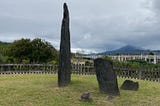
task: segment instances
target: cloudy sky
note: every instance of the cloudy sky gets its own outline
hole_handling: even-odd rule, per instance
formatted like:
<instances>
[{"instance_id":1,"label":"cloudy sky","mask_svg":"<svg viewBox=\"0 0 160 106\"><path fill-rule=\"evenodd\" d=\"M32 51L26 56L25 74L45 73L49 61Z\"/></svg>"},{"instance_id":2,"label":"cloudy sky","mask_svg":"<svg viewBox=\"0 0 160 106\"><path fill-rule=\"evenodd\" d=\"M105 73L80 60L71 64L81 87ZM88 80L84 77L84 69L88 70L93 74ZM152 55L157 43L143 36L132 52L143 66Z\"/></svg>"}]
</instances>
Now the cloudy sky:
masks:
<instances>
[{"instance_id":1,"label":"cloudy sky","mask_svg":"<svg viewBox=\"0 0 160 106\"><path fill-rule=\"evenodd\" d=\"M116 49L128 44L148 49L160 49L160 0L84 0L86 1L78 0L0 0L0 41L12 42L17 39L26 38L41 38L53 44L58 49L60 40L60 34L62 15L63 10L62 6L64 2L67 2L69 7L70 13L71 22L70 26L71 32L71 40L72 50L88 50L94 52Z\"/></svg>"}]
</instances>

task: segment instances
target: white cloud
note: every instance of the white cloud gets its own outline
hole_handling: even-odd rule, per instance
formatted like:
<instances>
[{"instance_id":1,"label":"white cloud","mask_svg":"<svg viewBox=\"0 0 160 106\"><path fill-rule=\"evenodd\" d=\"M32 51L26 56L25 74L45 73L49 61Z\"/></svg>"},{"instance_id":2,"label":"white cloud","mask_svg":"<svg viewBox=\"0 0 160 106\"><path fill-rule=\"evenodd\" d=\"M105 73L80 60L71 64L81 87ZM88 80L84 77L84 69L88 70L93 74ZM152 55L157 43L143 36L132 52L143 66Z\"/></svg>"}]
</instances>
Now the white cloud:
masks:
<instances>
[{"instance_id":1,"label":"white cloud","mask_svg":"<svg viewBox=\"0 0 160 106\"><path fill-rule=\"evenodd\" d=\"M125 44L129 44L146 48L152 49L156 46L156 49L160 49L160 45L158 41L160 38L159 36L160 32L159 30L160 26L160 0L100 0L102 1L94 0L88 0L84 1L80 0L67 0L70 12L71 24L71 45L73 49L82 49L88 51L99 51L110 50L118 48L125 45ZM39 37L46 40L51 42L57 48L59 48L60 31L62 16L62 7L64 0L16 0L12 1L8 0L3 1L1 0L0 5L1 9L0 10L0 40L5 41L12 41L24 37L31 38L35 38Z\"/></svg>"}]
</instances>

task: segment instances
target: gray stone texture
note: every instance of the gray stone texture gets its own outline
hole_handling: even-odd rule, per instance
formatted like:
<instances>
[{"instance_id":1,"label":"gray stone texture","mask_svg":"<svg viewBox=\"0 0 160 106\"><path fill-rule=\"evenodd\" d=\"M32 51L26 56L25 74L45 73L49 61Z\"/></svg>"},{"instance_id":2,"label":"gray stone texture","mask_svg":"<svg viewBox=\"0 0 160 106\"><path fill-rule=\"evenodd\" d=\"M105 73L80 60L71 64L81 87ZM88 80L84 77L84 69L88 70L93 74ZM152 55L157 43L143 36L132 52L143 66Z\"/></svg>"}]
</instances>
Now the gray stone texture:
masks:
<instances>
[{"instance_id":1,"label":"gray stone texture","mask_svg":"<svg viewBox=\"0 0 160 106\"><path fill-rule=\"evenodd\" d=\"M59 62L58 77L58 84L59 88L61 86L65 86L69 84L71 80L71 57L70 42L70 36L69 21L69 11L66 3L64 3L63 7L64 11L62 23L61 30L61 36L60 49Z\"/></svg>"},{"instance_id":2,"label":"gray stone texture","mask_svg":"<svg viewBox=\"0 0 160 106\"><path fill-rule=\"evenodd\" d=\"M94 65L95 69L98 82L100 90L100 92L105 94L112 95L120 95L120 94L117 81L117 77L115 71L113 69L113 65L112 61L104 59L99 58L99 59L94 60Z\"/></svg>"},{"instance_id":3,"label":"gray stone texture","mask_svg":"<svg viewBox=\"0 0 160 106\"><path fill-rule=\"evenodd\" d=\"M140 83L129 80L125 80L122 85L121 88L121 89L126 90L130 90L137 91L139 88L139 84Z\"/></svg>"},{"instance_id":4,"label":"gray stone texture","mask_svg":"<svg viewBox=\"0 0 160 106\"><path fill-rule=\"evenodd\" d=\"M90 93L89 92L85 92L81 95L81 99L79 100L83 101L88 102L94 101L93 100Z\"/></svg>"}]
</instances>

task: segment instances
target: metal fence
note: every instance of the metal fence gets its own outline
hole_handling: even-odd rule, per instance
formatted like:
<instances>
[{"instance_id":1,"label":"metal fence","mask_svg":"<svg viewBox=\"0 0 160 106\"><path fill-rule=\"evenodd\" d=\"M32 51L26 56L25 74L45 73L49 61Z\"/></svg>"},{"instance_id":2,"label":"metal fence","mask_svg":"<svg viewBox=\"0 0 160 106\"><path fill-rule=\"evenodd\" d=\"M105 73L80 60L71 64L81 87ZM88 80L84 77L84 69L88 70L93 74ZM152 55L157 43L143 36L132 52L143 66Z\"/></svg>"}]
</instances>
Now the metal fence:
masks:
<instances>
[{"instance_id":1,"label":"metal fence","mask_svg":"<svg viewBox=\"0 0 160 106\"><path fill-rule=\"evenodd\" d=\"M57 73L58 69L58 66L49 64L0 64L0 74L23 74L36 73L34 74L38 73L36 74L42 73L40 74L47 73L54 73L52 74Z\"/></svg>"},{"instance_id":2,"label":"metal fence","mask_svg":"<svg viewBox=\"0 0 160 106\"><path fill-rule=\"evenodd\" d=\"M116 72L117 76L124 78L131 78L143 80L155 81L160 82L160 68L137 68L123 67L119 68L121 67L114 67L114 69Z\"/></svg>"},{"instance_id":3,"label":"metal fence","mask_svg":"<svg viewBox=\"0 0 160 106\"><path fill-rule=\"evenodd\" d=\"M0 64L0 72L1 76L3 74L57 74L58 72L58 67L57 65L49 64ZM160 68L139 68L121 67L113 67L114 71L115 70L118 77L129 78L131 78L143 80L155 81L160 82ZM72 64L72 74L83 75L94 75L95 73L94 66L88 66L76 64Z\"/></svg>"},{"instance_id":4,"label":"metal fence","mask_svg":"<svg viewBox=\"0 0 160 106\"><path fill-rule=\"evenodd\" d=\"M80 65L77 64L77 65L72 64L72 74L86 75L94 75L95 73L94 66L90 66Z\"/></svg>"},{"instance_id":5,"label":"metal fence","mask_svg":"<svg viewBox=\"0 0 160 106\"><path fill-rule=\"evenodd\" d=\"M58 73L58 67L57 65L49 64L0 64L0 72L1 76L3 74L54 74ZM77 65L72 64L72 74L85 75L91 75L95 74L94 69L94 67L93 66Z\"/></svg>"}]
</instances>

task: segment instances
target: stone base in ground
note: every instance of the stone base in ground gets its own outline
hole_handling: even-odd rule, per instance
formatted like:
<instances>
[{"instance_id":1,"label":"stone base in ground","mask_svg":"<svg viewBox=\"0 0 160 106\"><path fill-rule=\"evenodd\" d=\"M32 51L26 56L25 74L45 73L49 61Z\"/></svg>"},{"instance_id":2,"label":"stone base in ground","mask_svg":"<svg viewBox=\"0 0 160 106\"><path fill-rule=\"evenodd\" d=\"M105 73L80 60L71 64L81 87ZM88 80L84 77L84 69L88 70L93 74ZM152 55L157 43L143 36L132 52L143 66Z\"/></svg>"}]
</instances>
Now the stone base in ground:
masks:
<instances>
[{"instance_id":1,"label":"stone base in ground","mask_svg":"<svg viewBox=\"0 0 160 106\"><path fill-rule=\"evenodd\" d=\"M137 91L139 88L139 84L140 83L129 80L125 80L121 87L121 89L126 90L130 90Z\"/></svg>"}]
</instances>

